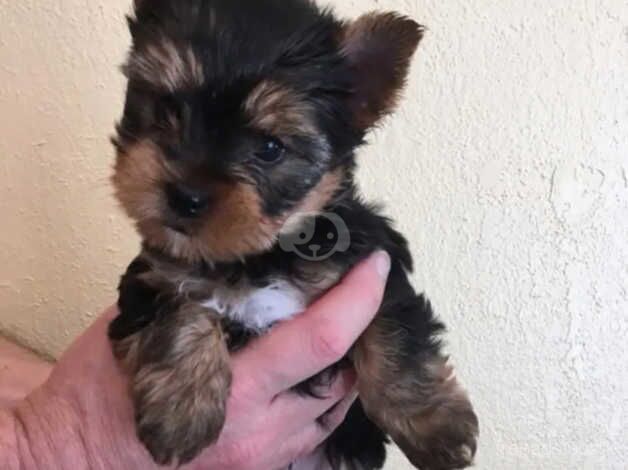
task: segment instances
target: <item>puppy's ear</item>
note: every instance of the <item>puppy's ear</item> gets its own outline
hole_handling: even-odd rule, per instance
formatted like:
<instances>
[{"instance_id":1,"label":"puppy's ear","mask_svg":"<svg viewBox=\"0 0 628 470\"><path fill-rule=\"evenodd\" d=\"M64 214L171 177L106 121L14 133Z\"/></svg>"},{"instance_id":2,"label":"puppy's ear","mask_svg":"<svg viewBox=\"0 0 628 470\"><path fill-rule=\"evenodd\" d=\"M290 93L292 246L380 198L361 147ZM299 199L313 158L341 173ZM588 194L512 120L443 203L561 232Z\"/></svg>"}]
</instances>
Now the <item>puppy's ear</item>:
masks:
<instances>
[{"instance_id":1,"label":"puppy's ear","mask_svg":"<svg viewBox=\"0 0 628 470\"><path fill-rule=\"evenodd\" d=\"M342 33L342 52L349 61L354 73L354 92L351 104L356 125L359 129L367 130L372 127L383 117L394 110L400 93L405 84L411 60L424 33L424 28L409 18L393 13L370 13L345 26Z\"/></svg>"}]
</instances>

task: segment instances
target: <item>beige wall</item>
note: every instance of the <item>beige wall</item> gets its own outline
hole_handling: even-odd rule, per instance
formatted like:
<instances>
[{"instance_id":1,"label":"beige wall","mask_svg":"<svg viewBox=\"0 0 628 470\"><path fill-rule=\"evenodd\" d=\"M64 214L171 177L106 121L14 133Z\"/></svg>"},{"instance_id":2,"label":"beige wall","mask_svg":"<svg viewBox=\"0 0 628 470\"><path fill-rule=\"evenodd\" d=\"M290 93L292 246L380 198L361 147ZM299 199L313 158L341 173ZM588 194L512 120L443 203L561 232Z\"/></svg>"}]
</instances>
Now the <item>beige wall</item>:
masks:
<instances>
[{"instance_id":1,"label":"beige wall","mask_svg":"<svg viewBox=\"0 0 628 470\"><path fill-rule=\"evenodd\" d=\"M628 347L628 3L624 0L379 0L335 0L338 10L351 15L373 8L400 9L426 23L430 30L413 72L407 100L400 114L373 139L376 145L363 152L361 177L367 195L383 200L411 240L418 260L417 285L427 290L451 328L450 346L484 423L478 469L622 470L628 461ZM117 69L128 41L123 19L128 0L0 0L0 326L1 330L50 355L57 355L103 307L114 301L117 276L135 252L138 241L112 201L107 180L113 155L108 139L121 108L123 83ZM406 468L396 461L390 468Z\"/></svg>"}]
</instances>

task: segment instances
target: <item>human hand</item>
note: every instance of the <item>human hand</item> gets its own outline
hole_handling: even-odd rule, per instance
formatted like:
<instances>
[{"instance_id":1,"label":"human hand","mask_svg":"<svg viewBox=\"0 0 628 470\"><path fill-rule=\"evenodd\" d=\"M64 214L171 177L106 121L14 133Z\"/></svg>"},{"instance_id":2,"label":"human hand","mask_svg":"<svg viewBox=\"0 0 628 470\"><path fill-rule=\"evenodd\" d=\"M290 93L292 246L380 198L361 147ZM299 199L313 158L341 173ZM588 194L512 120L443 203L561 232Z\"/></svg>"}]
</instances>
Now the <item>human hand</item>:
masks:
<instances>
[{"instance_id":1,"label":"human hand","mask_svg":"<svg viewBox=\"0 0 628 470\"><path fill-rule=\"evenodd\" d=\"M232 366L234 379L227 409L227 420L219 441L185 469L194 470L275 470L313 452L343 420L356 396L354 391L355 377L352 370L343 371L325 393L326 398L319 400L301 397L290 391L293 386L315 375L344 357L352 345L372 320L380 305L390 262L386 254L378 253L360 265L333 290L296 319L279 325L267 335L255 341L233 357ZM136 437L132 406L127 391L127 379L115 363L107 337L107 325L118 313L111 308L65 354L44 386L32 394L14 410L18 460L25 469L49 468L52 461L57 469L151 469L157 467Z\"/></svg>"}]
</instances>

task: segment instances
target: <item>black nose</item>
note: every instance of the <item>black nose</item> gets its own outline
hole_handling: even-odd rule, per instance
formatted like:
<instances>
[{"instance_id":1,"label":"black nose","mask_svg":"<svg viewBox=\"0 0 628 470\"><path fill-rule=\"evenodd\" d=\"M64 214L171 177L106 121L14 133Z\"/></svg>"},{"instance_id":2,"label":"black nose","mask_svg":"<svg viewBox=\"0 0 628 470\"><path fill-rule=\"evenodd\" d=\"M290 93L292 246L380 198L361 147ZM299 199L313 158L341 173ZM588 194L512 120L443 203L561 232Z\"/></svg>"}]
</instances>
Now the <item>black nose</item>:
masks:
<instances>
[{"instance_id":1,"label":"black nose","mask_svg":"<svg viewBox=\"0 0 628 470\"><path fill-rule=\"evenodd\" d=\"M181 217L190 218L198 217L202 212L208 206L210 198L208 193L184 187L184 186L169 183L166 187L166 193L169 205L174 212Z\"/></svg>"}]
</instances>

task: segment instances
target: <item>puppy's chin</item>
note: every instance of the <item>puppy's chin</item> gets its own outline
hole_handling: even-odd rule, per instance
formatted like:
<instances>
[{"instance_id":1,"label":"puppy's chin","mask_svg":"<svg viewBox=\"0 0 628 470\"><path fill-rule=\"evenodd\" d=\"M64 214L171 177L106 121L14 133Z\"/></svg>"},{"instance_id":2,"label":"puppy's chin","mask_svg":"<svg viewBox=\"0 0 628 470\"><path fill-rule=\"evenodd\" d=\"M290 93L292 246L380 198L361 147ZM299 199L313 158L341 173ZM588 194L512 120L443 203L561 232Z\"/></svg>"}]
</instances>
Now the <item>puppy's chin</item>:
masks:
<instances>
[{"instance_id":1,"label":"puppy's chin","mask_svg":"<svg viewBox=\"0 0 628 470\"><path fill-rule=\"evenodd\" d=\"M159 222L153 221L144 221L137 224L138 230L147 245L160 251L172 257L186 262L193 263L204 261L210 263L227 263L240 261L249 256L260 254L271 249L275 245L277 237L277 231L270 231L270 225L261 225L259 230L254 232L234 234L227 229L225 235L218 231L214 233L206 229L201 231L186 233L180 229L166 226Z\"/></svg>"}]
</instances>

